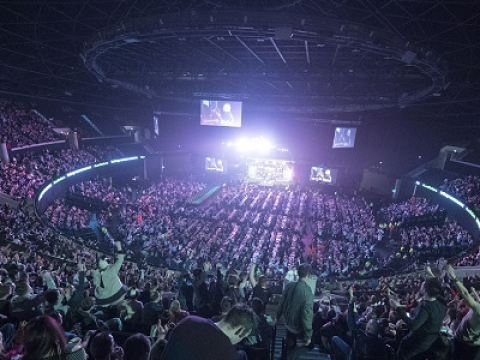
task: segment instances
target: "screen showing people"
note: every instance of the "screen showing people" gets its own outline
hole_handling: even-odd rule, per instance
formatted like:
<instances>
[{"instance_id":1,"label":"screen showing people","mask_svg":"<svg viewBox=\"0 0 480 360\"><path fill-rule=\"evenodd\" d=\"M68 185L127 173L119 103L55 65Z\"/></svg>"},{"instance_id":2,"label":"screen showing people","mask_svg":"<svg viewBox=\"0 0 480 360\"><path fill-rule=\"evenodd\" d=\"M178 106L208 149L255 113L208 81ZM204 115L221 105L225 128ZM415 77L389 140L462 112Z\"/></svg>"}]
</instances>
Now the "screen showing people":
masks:
<instances>
[{"instance_id":1,"label":"screen showing people","mask_svg":"<svg viewBox=\"0 0 480 360\"><path fill-rule=\"evenodd\" d=\"M200 117L201 121L201 125L214 126L241 127L242 102L232 101L203 100L201 100L201 112Z\"/></svg>"},{"instance_id":2,"label":"screen showing people","mask_svg":"<svg viewBox=\"0 0 480 360\"><path fill-rule=\"evenodd\" d=\"M328 184L333 185L336 183L337 174L337 170L335 169L331 169L323 167L316 166L311 168L310 180L324 183Z\"/></svg>"},{"instance_id":3,"label":"screen showing people","mask_svg":"<svg viewBox=\"0 0 480 360\"><path fill-rule=\"evenodd\" d=\"M226 170L225 162L222 159L213 157L206 157L205 160L205 171L207 172L220 173L224 173Z\"/></svg>"},{"instance_id":4,"label":"screen showing people","mask_svg":"<svg viewBox=\"0 0 480 360\"><path fill-rule=\"evenodd\" d=\"M336 127L335 130L333 144L333 148L353 148L355 143L355 139L357 128Z\"/></svg>"}]
</instances>

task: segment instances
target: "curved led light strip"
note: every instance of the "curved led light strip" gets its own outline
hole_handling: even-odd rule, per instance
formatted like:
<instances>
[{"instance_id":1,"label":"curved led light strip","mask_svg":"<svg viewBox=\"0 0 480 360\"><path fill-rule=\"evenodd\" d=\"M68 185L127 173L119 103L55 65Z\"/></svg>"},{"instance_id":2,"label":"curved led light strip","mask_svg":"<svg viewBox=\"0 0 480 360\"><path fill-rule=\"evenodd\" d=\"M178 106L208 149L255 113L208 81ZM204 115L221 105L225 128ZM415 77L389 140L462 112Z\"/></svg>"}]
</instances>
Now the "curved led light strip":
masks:
<instances>
[{"instance_id":1,"label":"curved led light strip","mask_svg":"<svg viewBox=\"0 0 480 360\"><path fill-rule=\"evenodd\" d=\"M68 178L90 170L112 164L120 163L129 161L133 161L141 159L145 159L145 156L132 156L134 157L129 157L111 160L109 161L94 164L78 169L74 170L62 176L55 179L44 188L40 193L38 197L37 201L40 201L46 193L48 191L55 185Z\"/></svg>"},{"instance_id":2,"label":"curved led light strip","mask_svg":"<svg viewBox=\"0 0 480 360\"><path fill-rule=\"evenodd\" d=\"M417 181L415 184L424 188L430 191L437 193L442 196L451 201L463 209L473 218L476 223L478 228L480 229L480 219L475 213L472 209L471 209L464 203L460 200L453 196L445 192L427 184Z\"/></svg>"}]
</instances>

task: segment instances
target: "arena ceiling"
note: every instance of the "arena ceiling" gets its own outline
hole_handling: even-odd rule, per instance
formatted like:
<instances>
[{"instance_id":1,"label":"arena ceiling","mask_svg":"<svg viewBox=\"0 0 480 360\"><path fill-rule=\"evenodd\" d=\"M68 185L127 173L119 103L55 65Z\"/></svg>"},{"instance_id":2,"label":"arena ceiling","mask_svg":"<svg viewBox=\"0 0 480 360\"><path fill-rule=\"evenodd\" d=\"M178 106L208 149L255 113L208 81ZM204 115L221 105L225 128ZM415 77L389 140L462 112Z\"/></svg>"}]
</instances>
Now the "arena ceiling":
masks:
<instances>
[{"instance_id":1,"label":"arena ceiling","mask_svg":"<svg viewBox=\"0 0 480 360\"><path fill-rule=\"evenodd\" d=\"M393 116L411 116L439 122L475 124L480 111L480 1L382 0L150 0L43 0L5 0L0 3L0 93L88 105L121 108L158 104L173 104L179 108L196 103L200 98L241 99L253 110L291 114L295 118L316 118L321 115L354 118L368 112L385 109Z\"/></svg>"}]
</instances>

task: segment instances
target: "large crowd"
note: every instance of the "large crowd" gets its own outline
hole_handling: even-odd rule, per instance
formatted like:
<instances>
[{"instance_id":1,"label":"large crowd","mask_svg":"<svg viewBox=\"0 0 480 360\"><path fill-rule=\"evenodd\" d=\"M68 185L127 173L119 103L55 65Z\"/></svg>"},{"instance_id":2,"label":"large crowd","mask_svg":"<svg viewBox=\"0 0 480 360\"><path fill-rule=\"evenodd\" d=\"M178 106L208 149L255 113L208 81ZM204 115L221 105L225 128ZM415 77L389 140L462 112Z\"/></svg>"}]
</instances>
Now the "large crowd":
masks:
<instances>
[{"instance_id":1,"label":"large crowd","mask_svg":"<svg viewBox=\"0 0 480 360\"><path fill-rule=\"evenodd\" d=\"M53 124L44 118L24 104L18 102L2 101L0 104L0 118L1 122L0 131L0 138L6 140L10 147L17 147L58 140L58 138L52 130Z\"/></svg>"},{"instance_id":2,"label":"large crowd","mask_svg":"<svg viewBox=\"0 0 480 360\"><path fill-rule=\"evenodd\" d=\"M279 283L296 280L295 270L300 263L309 263L318 277L316 292L323 297L314 308L312 345L340 360L349 359L351 354L386 358L390 355L405 356L405 345L415 329L416 309L428 301L440 301L436 330L426 336L436 359L470 359L452 348L452 343L469 355L477 349L477 334L480 329L472 319L480 306L478 291L480 279L476 277L458 280L452 268L442 266L435 275L428 267L425 274L394 276L400 268L419 271L425 262L451 257L472 247L475 239L455 221L445 222L444 210L419 197L387 205L374 213L372 205L359 195L329 193L311 189L225 185L201 206L192 206L191 200L206 190L207 184L193 179L165 178L144 189L113 185L109 179L97 178L73 185L68 193L102 201L108 207L93 212L72 204L66 199L56 199L38 219L23 204L17 209L4 205L0 207L0 359L84 359L87 353L95 359L160 359L162 351L167 359L176 340L176 325L186 323L191 314L211 319L227 335L231 314L255 317L242 339L233 336L229 339L249 355L271 346L275 320L265 312ZM19 199L32 198L39 187L53 178L78 167L120 155L114 148L98 146L76 151L68 149L16 155L1 173L1 191ZM4 125L21 117L34 128L44 120L5 105L1 110ZM475 203L474 191L464 190L465 180L445 184L445 189ZM15 121L15 127L8 126L6 136L28 144L18 134L30 134L24 123ZM114 283L114 301L107 304L102 274L112 272L107 279ZM460 259L457 265L477 265L479 257L478 253ZM52 341L43 347L34 342L35 336ZM116 251L117 255L108 262L104 254ZM470 177L465 188L472 189L475 177ZM426 343L413 343L419 348Z\"/></svg>"},{"instance_id":3,"label":"large crowd","mask_svg":"<svg viewBox=\"0 0 480 360\"><path fill-rule=\"evenodd\" d=\"M465 200L468 205L477 210L480 208L480 176L476 175L465 175L465 176L451 180L444 180L444 183L439 187L443 190L461 199Z\"/></svg>"},{"instance_id":4,"label":"large crowd","mask_svg":"<svg viewBox=\"0 0 480 360\"><path fill-rule=\"evenodd\" d=\"M405 225L409 224L434 222L445 218L445 210L441 208L438 204L434 204L428 199L420 197L413 197L405 201L390 204L381 208L377 214L377 218L380 223L400 223Z\"/></svg>"},{"instance_id":5,"label":"large crowd","mask_svg":"<svg viewBox=\"0 0 480 360\"><path fill-rule=\"evenodd\" d=\"M2 166L2 170L0 174L0 191L16 199L29 199L34 197L35 193L41 186L54 178L66 173L71 170L77 168L100 161L111 159L119 155L116 149L112 147L89 146L84 149L79 150L65 149L50 151L46 149L39 151L29 151L15 155L11 159L10 164Z\"/></svg>"},{"instance_id":6,"label":"large crowd","mask_svg":"<svg viewBox=\"0 0 480 360\"><path fill-rule=\"evenodd\" d=\"M206 260L201 269L196 264L189 270L169 271L137 261L123 260L122 251L118 253L114 264L119 263L118 277L126 289L125 300L106 306L97 305L96 280L96 268L101 266L101 254L84 245L77 239L64 238L22 212L3 206L0 211L0 219L4 225L0 262L0 311L2 323L3 348L0 352L5 358L29 357L33 349L25 337L36 322L51 322L61 329L61 338L65 338L64 351L72 358L84 358L87 352L95 359L100 359L93 339L104 336L106 330L113 334L112 344L124 345L111 347L118 359L137 359L138 353L130 355L128 347L130 336L146 338L148 358L159 359L179 323L190 314L219 321L243 303L248 303L255 311L257 322L252 335L247 337L238 346L249 355L260 348L270 348L275 320L267 314L265 305L272 301L273 288L263 277L256 260L241 270L224 268L219 262L213 266ZM348 280L330 287L323 282L320 300L314 304L314 316L310 319L313 331L311 346L331 354L334 359L348 359L351 352L357 352L383 359L389 354L395 353L412 326L407 320L416 316L415 308L422 304L422 283L433 274L428 268L426 273L376 278L358 281ZM433 350L453 360L451 343L464 338L471 306L451 281L444 283L441 291L445 308L440 320L440 335ZM474 277L462 279L467 288L479 288L480 278ZM441 280L446 278L439 268L435 273ZM359 342L367 341L364 347L357 346ZM410 317L403 317L402 312L410 313Z\"/></svg>"},{"instance_id":7,"label":"large crowd","mask_svg":"<svg viewBox=\"0 0 480 360\"><path fill-rule=\"evenodd\" d=\"M111 205L109 211L95 215L100 227L107 226L116 217L120 224L116 230L129 246L130 254L137 259L146 259L148 263L164 266L175 270L200 266L207 262L245 270L252 258L260 259L259 263L268 274L281 274L294 265L297 258L301 256L304 246L301 240L306 231L305 227L306 197L305 193L261 191L257 188L224 187L213 201L200 208L188 206L188 200L204 189L205 184L193 181L166 179L148 188L136 195L129 188L115 189L106 179L76 184L72 190L87 197L101 199ZM68 204L64 199L58 199L44 212L44 218L55 227L64 230L89 229L93 213Z\"/></svg>"}]
</instances>

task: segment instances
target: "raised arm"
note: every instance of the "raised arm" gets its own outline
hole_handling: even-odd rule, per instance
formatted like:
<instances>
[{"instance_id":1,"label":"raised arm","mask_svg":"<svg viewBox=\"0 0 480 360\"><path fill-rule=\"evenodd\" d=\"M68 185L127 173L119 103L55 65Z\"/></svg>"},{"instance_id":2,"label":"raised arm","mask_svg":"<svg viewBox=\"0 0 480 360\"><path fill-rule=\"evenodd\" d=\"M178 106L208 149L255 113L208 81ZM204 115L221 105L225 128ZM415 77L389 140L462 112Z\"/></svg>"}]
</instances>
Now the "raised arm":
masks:
<instances>
[{"instance_id":1,"label":"raised arm","mask_svg":"<svg viewBox=\"0 0 480 360\"><path fill-rule=\"evenodd\" d=\"M117 255L115 263L112 265L112 269L118 274L125 257L125 255L122 251L122 246L120 241L116 241L115 244L117 251Z\"/></svg>"},{"instance_id":2,"label":"raised arm","mask_svg":"<svg viewBox=\"0 0 480 360\"><path fill-rule=\"evenodd\" d=\"M49 271L42 271L41 275L45 281L46 284L48 289L57 289L57 288L56 284L52 275Z\"/></svg>"},{"instance_id":3,"label":"raised arm","mask_svg":"<svg viewBox=\"0 0 480 360\"><path fill-rule=\"evenodd\" d=\"M257 284L257 282L255 278L256 263L256 259L253 259L253 261L249 276L249 277L252 287L255 287Z\"/></svg>"},{"instance_id":4,"label":"raised arm","mask_svg":"<svg viewBox=\"0 0 480 360\"><path fill-rule=\"evenodd\" d=\"M478 301L478 295L474 289L473 290L474 296L472 296L462 282L456 276L454 269L449 263L446 268L447 273L454 282L459 294L477 314L480 312L480 304Z\"/></svg>"},{"instance_id":5,"label":"raised arm","mask_svg":"<svg viewBox=\"0 0 480 360\"><path fill-rule=\"evenodd\" d=\"M357 332L359 329L357 324L358 314L356 311L354 304L353 288L350 286L348 290L349 294L349 301L347 315L347 321L348 327L351 332Z\"/></svg>"},{"instance_id":6,"label":"raised arm","mask_svg":"<svg viewBox=\"0 0 480 360\"><path fill-rule=\"evenodd\" d=\"M400 303L394 299L390 299L390 305L397 310L397 312L401 318L406 324L409 329L414 331L421 327L427 320L429 316L426 310L422 304L420 307L414 318L408 317L404 306L400 305Z\"/></svg>"},{"instance_id":7,"label":"raised arm","mask_svg":"<svg viewBox=\"0 0 480 360\"><path fill-rule=\"evenodd\" d=\"M77 308L80 307L83 299L84 294L85 282L85 266L82 260L78 265L78 285L75 290L74 290L70 299L68 302L69 305Z\"/></svg>"},{"instance_id":8,"label":"raised arm","mask_svg":"<svg viewBox=\"0 0 480 360\"><path fill-rule=\"evenodd\" d=\"M425 268L425 275L430 278L432 278L436 276L434 275L432 270L430 266L427 265Z\"/></svg>"}]
</instances>

